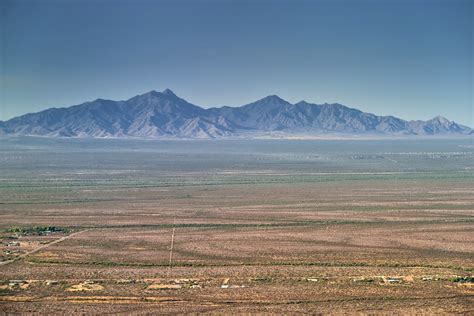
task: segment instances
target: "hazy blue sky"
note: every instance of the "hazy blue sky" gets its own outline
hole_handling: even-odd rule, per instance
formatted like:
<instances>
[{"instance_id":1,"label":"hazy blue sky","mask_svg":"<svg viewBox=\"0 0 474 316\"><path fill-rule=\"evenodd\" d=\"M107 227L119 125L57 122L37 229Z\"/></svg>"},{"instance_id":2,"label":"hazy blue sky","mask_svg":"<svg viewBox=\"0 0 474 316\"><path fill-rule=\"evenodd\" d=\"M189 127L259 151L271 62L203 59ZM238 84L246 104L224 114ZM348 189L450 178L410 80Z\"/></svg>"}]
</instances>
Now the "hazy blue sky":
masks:
<instances>
[{"instance_id":1,"label":"hazy blue sky","mask_svg":"<svg viewBox=\"0 0 474 316\"><path fill-rule=\"evenodd\" d=\"M125 99L148 91L169 88L192 103L202 106L242 105L271 94L276 94L291 102L305 101L318 103L337 102L378 114L392 114L405 119L427 119L439 114L474 127L473 82L473 0L421 1L356 1L155 1L133 0L127 1L55 0L0 0L0 68L0 120L50 107L67 106L98 98Z\"/></svg>"}]
</instances>

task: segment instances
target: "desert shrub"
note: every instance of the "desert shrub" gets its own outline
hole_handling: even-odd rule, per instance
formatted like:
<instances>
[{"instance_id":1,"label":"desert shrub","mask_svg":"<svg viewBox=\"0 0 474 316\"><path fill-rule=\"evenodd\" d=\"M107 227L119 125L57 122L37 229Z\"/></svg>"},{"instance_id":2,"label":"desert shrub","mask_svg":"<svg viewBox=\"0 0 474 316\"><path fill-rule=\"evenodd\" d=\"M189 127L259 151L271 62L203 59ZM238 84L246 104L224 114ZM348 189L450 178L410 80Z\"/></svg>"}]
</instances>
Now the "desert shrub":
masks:
<instances>
[{"instance_id":1,"label":"desert shrub","mask_svg":"<svg viewBox=\"0 0 474 316\"><path fill-rule=\"evenodd\" d=\"M50 233L59 232L67 232L70 230L69 229L61 227L55 226L35 226L31 227L15 227L8 230L8 232L15 233L19 235L42 235Z\"/></svg>"}]
</instances>

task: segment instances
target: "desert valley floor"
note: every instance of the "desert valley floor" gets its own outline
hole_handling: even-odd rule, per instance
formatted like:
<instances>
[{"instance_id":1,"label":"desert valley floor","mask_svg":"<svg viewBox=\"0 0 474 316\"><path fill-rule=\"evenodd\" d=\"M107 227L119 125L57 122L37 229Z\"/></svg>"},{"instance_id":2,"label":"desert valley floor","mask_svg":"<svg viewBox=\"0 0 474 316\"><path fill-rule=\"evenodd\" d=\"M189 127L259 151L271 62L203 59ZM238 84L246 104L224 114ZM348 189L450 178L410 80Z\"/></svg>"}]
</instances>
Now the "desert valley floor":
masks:
<instances>
[{"instance_id":1,"label":"desert valley floor","mask_svg":"<svg viewBox=\"0 0 474 316\"><path fill-rule=\"evenodd\" d=\"M5 138L0 141L0 313L83 314L156 314L201 312L344 313L474 313L474 147L472 139L419 140L256 140L168 141L25 138Z\"/></svg>"}]
</instances>

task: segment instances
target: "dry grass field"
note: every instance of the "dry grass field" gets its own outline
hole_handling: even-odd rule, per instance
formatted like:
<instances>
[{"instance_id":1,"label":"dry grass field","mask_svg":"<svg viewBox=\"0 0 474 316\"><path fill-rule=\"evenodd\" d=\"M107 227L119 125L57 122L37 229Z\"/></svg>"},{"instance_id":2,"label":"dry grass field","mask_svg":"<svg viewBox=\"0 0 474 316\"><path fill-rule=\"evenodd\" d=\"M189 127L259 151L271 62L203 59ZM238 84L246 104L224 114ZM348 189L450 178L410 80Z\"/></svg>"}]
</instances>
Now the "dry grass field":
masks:
<instances>
[{"instance_id":1,"label":"dry grass field","mask_svg":"<svg viewBox=\"0 0 474 316\"><path fill-rule=\"evenodd\" d=\"M449 140L420 143L358 141L333 144L315 141L295 143L282 141L243 144L230 141L218 144L183 142L132 143L113 141L98 144L94 141L65 141L12 139L4 143L0 157L0 236L1 240L0 275L0 313L81 314L166 314L199 312L222 313L268 313L405 314L474 313L474 149L468 140Z\"/></svg>"}]
</instances>

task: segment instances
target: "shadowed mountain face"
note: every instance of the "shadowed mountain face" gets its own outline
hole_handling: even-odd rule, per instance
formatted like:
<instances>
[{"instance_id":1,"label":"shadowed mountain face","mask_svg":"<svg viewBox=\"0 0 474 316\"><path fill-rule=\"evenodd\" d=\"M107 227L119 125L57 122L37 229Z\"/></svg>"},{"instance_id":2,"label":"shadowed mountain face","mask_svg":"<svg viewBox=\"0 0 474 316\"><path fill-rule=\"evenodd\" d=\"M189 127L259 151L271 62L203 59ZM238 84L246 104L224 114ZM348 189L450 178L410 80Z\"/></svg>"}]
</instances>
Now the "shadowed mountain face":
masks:
<instances>
[{"instance_id":1,"label":"shadowed mountain face","mask_svg":"<svg viewBox=\"0 0 474 316\"><path fill-rule=\"evenodd\" d=\"M439 116L427 121L407 121L391 116L378 116L337 104L312 104L302 101L294 105L276 96L269 96L255 102L239 107L228 107L205 109L189 103L175 95L170 89L161 92L152 91L125 101L97 100L66 108L53 108L36 113L23 115L0 123L0 135L27 135L73 137L141 137L152 138L167 137L190 138L210 138L230 136L250 136L268 132L281 132L314 135L320 133L333 133L395 135L461 135L474 134L471 129Z\"/></svg>"}]
</instances>

